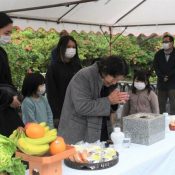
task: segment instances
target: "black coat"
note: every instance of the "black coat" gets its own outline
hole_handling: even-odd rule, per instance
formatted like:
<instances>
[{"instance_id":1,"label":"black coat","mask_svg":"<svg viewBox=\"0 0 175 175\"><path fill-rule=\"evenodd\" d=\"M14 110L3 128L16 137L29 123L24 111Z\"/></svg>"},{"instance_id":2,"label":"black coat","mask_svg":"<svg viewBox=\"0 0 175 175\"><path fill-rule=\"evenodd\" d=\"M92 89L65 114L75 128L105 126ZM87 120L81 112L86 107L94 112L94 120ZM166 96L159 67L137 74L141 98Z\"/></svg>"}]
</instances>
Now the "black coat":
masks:
<instances>
[{"instance_id":1,"label":"black coat","mask_svg":"<svg viewBox=\"0 0 175 175\"><path fill-rule=\"evenodd\" d=\"M153 64L154 68L156 72L156 74L158 78L157 85L159 90L166 90L175 89L175 49L173 49L172 53L170 55L168 62L166 60L165 54L163 49L160 49L155 55L154 61ZM168 76L168 81L166 82L164 82L164 77L167 76Z\"/></svg>"},{"instance_id":2,"label":"black coat","mask_svg":"<svg viewBox=\"0 0 175 175\"><path fill-rule=\"evenodd\" d=\"M7 55L4 49L0 47L0 134L7 136L8 136L14 131L12 130L18 129L16 128L20 126L24 126L24 125L17 112L16 109L10 107L10 103L11 104L13 100L13 96L18 94L16 88L12 85L12 81L10 69Z\"/></svg>"},{"instance_id":3,"label":"black coat","mask_svg":"<svg viewBox=\"0 0 175 175\"><path fill-rule=\"evenodd\" d=\"M81 66L79 60L73 58L71 62L69 63L64 63L60 61L55 61L58 60L58 57L55 50L53 50L52 55L52 60L54 60L49 66L46 75L46 81L47 97L51 108L53 113L53 118L58 119L60 118L62 108L66 91L66 89L71 79L77 71L78 72L81 68Z\"/></svg>"},{"instance_id":4,"label":"black coat","mask_svg":"<svg viewBox=\"0 0 175 175\"><path fill-rule=\"evenodd\" d=\"M13 100L13 97L16 93L16 89L12 86L8 86L7 84L6 90L4 87L0 86L0 134L7 136L8 136L16 129L20 126L24 126L24 125L16 109L10 107L10 103L11 104Z\"/></svg>"},{"instance_id":5,"label":"black coat","mask_svg":"<svg viewBox=\"0 0 175 175\"><path fill-rule=\"evenodd\" d=\"M9 64L7 54L3 48L1 46L0 49L0 84L12 84L12 80L11 75Z\"/></svg>"}]
</instances>

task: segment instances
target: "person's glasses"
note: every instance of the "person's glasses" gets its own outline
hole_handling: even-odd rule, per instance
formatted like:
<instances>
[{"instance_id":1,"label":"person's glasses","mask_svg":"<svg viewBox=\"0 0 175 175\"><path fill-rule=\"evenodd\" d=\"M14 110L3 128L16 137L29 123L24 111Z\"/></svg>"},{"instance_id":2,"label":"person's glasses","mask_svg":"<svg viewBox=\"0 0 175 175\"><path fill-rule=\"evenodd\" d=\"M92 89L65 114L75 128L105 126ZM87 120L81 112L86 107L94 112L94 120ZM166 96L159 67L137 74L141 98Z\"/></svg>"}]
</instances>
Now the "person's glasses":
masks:
<instances>
[{"instance_id":1,"label":"person's glasses","mask_svg":"<svg viewBox=\"0 0 175 175\"><path fill-rule=\"evenodd\" d=\"M161 43L170 43L172 41L164 41Z\"/></svg>"}]
</instances>

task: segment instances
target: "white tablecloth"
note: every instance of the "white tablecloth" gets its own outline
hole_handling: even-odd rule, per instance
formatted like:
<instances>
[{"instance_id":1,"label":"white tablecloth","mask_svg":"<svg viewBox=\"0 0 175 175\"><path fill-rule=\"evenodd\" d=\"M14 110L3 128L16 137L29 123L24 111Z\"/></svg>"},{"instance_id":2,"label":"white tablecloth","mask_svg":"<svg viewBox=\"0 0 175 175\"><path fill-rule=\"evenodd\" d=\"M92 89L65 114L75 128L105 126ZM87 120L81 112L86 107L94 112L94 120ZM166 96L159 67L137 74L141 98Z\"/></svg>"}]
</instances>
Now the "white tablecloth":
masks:
<instances>
[{"instance_id":1,"label":"white tablecloth","mask_svg":"<svg viewBox=\"0 0 175 175\"><path fill-rule=\"evenodd\" d=\"M135 144L131 144L131 148L122 148L119 152L119 163L112 167L107 169L101 170L89 171L85 171L72 169L63 164L63 174L61 175L175 175L175 131L170 131L172 132L167 133L165 139L158 142L152 145L148 146L141 145Z\"/></svg>"}]
</instances>

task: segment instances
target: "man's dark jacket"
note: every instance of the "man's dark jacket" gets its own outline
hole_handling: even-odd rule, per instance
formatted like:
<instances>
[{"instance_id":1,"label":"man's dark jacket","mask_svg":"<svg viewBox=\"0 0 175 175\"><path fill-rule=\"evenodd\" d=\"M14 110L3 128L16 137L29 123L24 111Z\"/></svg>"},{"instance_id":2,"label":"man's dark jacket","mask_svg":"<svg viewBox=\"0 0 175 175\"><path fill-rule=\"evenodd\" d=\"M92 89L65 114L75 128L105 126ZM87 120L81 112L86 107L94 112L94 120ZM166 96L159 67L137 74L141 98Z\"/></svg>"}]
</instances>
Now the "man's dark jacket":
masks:
<instances>
[{"instance_id":1,"label":"man's dark jacket","mask_svg":"<svg viewBox=\"0 0 175 175\"><path fill-rule=\"evenodd\" d=\"M175 50L173 47L173 51L171 53L168 62L166 59L165 54L163 49L159 50L155 55L153 65L156 72L156 74L158 78L157 82L158 90L168 90L175 89ZM166 82L164 82L164 77L167 76L168 76L168 81Z\"/></svg>"}]
</instances>

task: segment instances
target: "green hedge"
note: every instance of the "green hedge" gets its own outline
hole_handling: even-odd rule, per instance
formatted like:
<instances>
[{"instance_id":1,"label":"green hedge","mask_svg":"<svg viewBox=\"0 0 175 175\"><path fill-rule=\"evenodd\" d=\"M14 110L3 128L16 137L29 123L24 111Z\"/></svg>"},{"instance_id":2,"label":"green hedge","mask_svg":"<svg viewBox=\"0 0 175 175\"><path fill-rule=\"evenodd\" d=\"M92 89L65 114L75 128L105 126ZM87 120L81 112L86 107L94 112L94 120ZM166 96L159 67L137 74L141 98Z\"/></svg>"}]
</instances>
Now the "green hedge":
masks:
<instances>
[{"instance_id":1,"label":"green hedge","mask_svg":"<svg viewBox=\"0 0 175 175\"><path fill-rule=\"evenodd\" d=\"M47 32L42 29L35 31L31 29L27 29L23 31L18 29L14 29L12 36L12 44L4 46L7 51L9 55L9 59L14 83L18 88L20 88L24 77L28 68L32 67L34 71L46 72L47 66L49 64L51 51L55 46L58 42L59 38L59 33L53 30ZM157 37L149 39L144 36L135 37L131 35L129 36L121 36L115 35L112 40L115 41L112 46L112 54L115 54L123 56L126 59L130 66L130 72L129 79L132 75L132 70L138 67L142 67L146 69L150 68L155 53L161 46L161 38ZM75 38L78 44L79 54L80 58L84 67L92 63L94 59L104 56L109 55L109 44L107 40L110 37L107 35L105 36L101 34L87 33L82 32L78 33L74 31L70 34Z\"/></svg>"}]
</instances>

